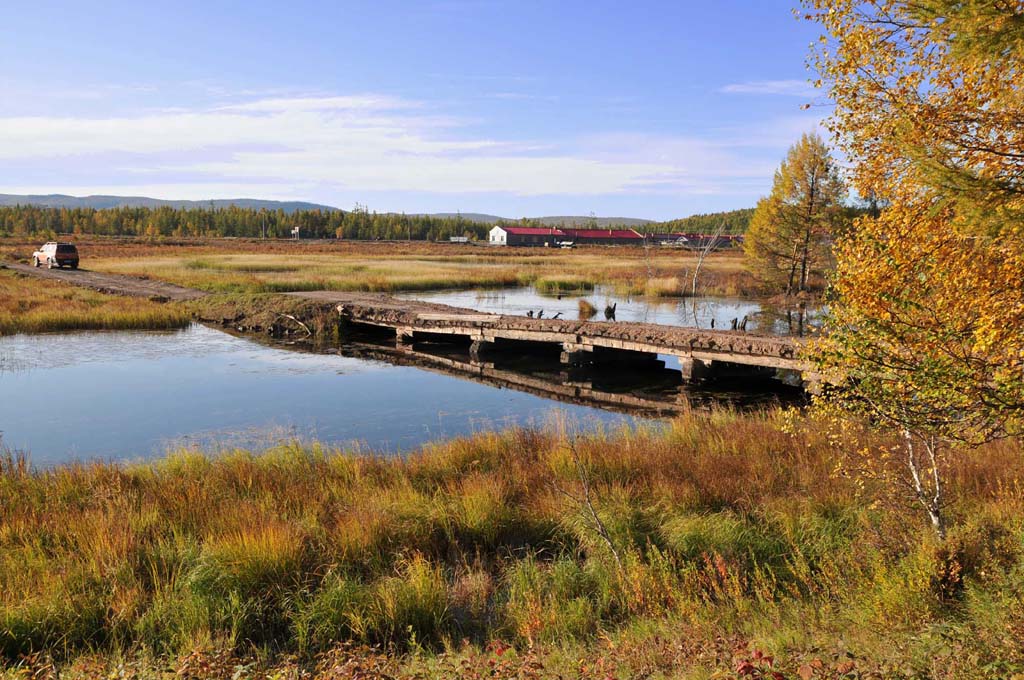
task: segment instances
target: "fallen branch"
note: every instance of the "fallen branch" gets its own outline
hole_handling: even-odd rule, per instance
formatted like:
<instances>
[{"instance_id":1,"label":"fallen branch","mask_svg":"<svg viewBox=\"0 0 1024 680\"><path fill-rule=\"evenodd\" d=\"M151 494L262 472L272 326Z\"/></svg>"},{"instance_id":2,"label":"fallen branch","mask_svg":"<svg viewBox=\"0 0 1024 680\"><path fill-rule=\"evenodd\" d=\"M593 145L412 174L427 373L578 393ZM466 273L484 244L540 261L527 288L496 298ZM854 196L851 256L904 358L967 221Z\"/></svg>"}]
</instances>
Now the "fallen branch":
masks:
<instances>
[{"instance_id":1,"label":"fallen branch","mask_svg":"<svg viewBox=\"0 0 1024 680\"><path fill-rule=\"evenodd\" d=\"M279 313L277 316L278 319L283 318L289 319L297 324L307 333L307 337L311 337L313 334L309 327L301 321L294 316L287 314Z\"/></svg>"},{"instance_id":2,"label":"fallen branch","mask_svg":"<svg viewBox=\"0 0 1024 680\"><path fill-rule=\"evenodd\" d=\"M614 544L609 531L597 512L592 499L592 490L589 473L584 465L576 447L576 436L569 435L569 448L583 492L583 499L578 498L559 486L557 481L552 481L553 488L579 506L586 509L592 523L591 529L605 542L613 557L621 574L623 566L619 553Z\"/></svg>"}]
</instances>

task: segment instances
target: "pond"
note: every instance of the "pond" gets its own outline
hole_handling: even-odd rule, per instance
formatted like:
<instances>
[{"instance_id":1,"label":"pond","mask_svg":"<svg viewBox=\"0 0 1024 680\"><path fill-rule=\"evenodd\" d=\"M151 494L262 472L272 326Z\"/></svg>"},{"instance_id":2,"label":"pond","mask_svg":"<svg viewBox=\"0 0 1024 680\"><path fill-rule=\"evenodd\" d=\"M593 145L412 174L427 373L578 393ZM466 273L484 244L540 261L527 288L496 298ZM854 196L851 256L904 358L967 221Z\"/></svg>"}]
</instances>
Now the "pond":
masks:
<instances>
[{"instance_id":1,"label":"pond","mask_svg":"<svg viewBox=\"0 0 1024 680\"><path fill-rule=\"evenodd\" d=\"M653 298L619 295L611 287L597 286L592 292L555 295L543 294L530 287L489 290L465 290L406 293L398 296L501 314L522 315L543 311L544 317L549 318L559 313L566 319L580 319L579 300L586 299L598 310L592 320L605 321L604 309L615 304L615 320L620 321L638 322L697 328L729 330L734 319L739 324L747 318L746 331L775 335L805 335L820 322L821 309L780 308L766 303L735 298L711 297L687 298Z\"/></svg>"},{"instance_id":2,"label":"pond","mask_svg":"<svg viewBox=\"0 0 1024 680\"><path fill-rule=\"evenodd\" d=\"M506 389L414 366L340 353L312 353L271 346L196 325L178 332L92 332L0 338L0 429L3 447L26 452L34 465L41 466L77 459L135 459L153 457L182 446L262 448L286 439L316 440L335 445L357 444L365 449L392 453L410 450L429 441L512 425L544 425L557 416L587 428L640 422L633 416L573 403L560 403L528 392Z\"/></svg>"}]
</instances>

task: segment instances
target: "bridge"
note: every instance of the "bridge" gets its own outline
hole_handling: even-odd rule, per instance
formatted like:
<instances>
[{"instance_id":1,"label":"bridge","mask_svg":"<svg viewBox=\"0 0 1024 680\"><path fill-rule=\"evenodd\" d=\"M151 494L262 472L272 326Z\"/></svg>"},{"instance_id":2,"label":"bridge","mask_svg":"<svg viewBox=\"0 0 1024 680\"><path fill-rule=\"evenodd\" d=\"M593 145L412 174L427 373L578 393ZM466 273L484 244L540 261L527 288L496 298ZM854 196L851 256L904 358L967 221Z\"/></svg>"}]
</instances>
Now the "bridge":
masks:
<instances>
[{"instance_id":1,"label":"bridge","mask_svg":"<svg viewBox=\"0 0 1024 680\"><path fill-rule=\"evenodd\" d=\"M379 294L314 291L289 294L333 305L345 327L391 331L400 345L418 342L468 342L472 357L483 359L499 352L558 352L561 362L570 366L590 364L655 365L665 356L678 358L684 379L693 382L703 382L721 374L784 372L797 376L806 383L817 382L809 363L800 356L805 341L798 338L760 335L734 331L720 331L628 322L532 318L522 316L496 314Z\"/></svg>"},{"instance_id":2,"label":"bridge","mask_svg":"<svg viewBox=\"0 0 1024 680\"><path fill-rule=\"evenodd\" d=\"M447 342L468 343L472 359L479 361L504 352L527 356L533 353L557 352L562 363L571 366L614 364L627 367L664 365L662 356L678 358L684 381L697 383L712 380L717 376L784 374L800 379L805 387L814 391L821 380L801 354L805 341L799 338L761 335L743 332L697 329L645 323L534 318L496 314L379 294L327 291L285 293L323 305L337 313L343 326L391 332L400 345L418 342ZM57 279L104 292L163 300L189 300L206 296L206 292L128 276L81 270L72 272L38 269L22 264L8 263L3 266L25 274Z\"/></svg>"}]
</instances>

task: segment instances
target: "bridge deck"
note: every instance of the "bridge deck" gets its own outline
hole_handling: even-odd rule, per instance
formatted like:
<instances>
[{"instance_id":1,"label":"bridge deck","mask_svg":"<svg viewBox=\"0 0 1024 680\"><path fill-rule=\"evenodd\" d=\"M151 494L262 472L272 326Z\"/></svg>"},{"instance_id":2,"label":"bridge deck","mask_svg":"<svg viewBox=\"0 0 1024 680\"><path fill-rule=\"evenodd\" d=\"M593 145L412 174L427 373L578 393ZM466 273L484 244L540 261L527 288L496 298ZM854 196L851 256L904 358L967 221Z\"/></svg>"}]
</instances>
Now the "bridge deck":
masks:
<instances>
[{"instance_id":1,"label":"bridge deck","mask_svg":"<svg viewBox=\"0 0 1024 680\"><path fill-rule=\"evenodd\" d=\"M694 360L803 371L810 368L799 356L804 341L797 338L759 335L751 333L709 330L630 322L585 321L566 319L537 319L520 316L483 313L476 310L405 299L379 294L316 291L293 294L301 298L333 303L343 318L351 322L394 329L399 337L414 337L419 334L464 336L475 342L520 341L561 344L566 352L586 352L602 349L676 356L683 360Z\"/></svg>"}]
</instances>

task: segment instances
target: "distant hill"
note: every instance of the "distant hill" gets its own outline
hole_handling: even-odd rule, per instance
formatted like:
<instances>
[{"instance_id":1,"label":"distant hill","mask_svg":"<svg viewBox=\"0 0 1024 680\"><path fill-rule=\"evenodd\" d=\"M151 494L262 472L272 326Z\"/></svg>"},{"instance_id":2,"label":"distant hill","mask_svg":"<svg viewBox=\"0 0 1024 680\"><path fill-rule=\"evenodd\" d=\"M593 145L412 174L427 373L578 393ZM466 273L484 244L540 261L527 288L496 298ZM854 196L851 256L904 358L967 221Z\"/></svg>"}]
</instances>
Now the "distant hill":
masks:
<instances>
[{"instance_id":1,"label":"distant hill","mask_svg":"<svg viewBox=\"0 0 1024 680\"><path fill-rule=\"evenodd\" d=\"M241 208L276 210L281 209L288 213L305 210L315 210L334 211L339 209L331 206L299 201L281 201L241 198L237 199L218 199L202 201L176 200L168 200L145 197L94 195L79 197L59 194L39 195L18 195L0 194L0 206L29 205L56 208L81 208L104 209L123 207L133 207L156 208L165 206L179 209L202 208L225 208L233 205Z\"/></svg>"},{"instance_id":2,"label":"distant hill","mask_svg":"<svg viewBox=\"0 0 1024 680\"><path fill-rule=\"evenodd\" d=\"M412 216L417 216L441 218L453 218L460 217L466 221L491 224L499 222L507 222L512 220L494 215L479 213L444 212L440 213L417 213Z\"/></svg>"},{"instance_id":3,"label":"distant hill","mask_svg":"<svg viewBox=\"0 0 1024 680\"><path fill-rule=\"evenodd\" d=\"M424 216L443 218L454 218L459 216L468 221L487 223L515 223L525 221L531 224L560 227L583 226L593 223L602 228L617 226L633 227L651 223L654 221L640 218L616 217L564 216L547 216L527 218L508 218L495 215L479 213L444 213L417 214Z\"/></svg>"},{"instance_id":4,"label":"distant hill","mask_svg":"<svg viewBox=\"0 0 1024 680\"><path fill-rule=\"evenodd\" d=\"M659 223L652 225L652 229L661 232L704 233L713 233L720 225L725 224L724 234L741 234L746 232L754 212L754 208L744 208L735 210L693 215L688 217Z\"/></svg>"},{"instance_id":5,"label":"distant hill","mask_svg":"<svg viewBox=\"0 0 1024 680\"><path fill-rule=\"evenodd\" d=\"M570 227L579 227L594 224L602 228L618 226L635 227L653 223L654 221L640 218L616 217L563 216L548 216L535 219L547 225Z\"/></svg>"}]
</instances>

